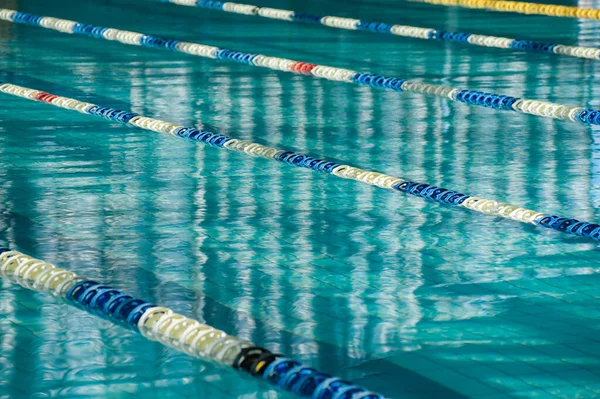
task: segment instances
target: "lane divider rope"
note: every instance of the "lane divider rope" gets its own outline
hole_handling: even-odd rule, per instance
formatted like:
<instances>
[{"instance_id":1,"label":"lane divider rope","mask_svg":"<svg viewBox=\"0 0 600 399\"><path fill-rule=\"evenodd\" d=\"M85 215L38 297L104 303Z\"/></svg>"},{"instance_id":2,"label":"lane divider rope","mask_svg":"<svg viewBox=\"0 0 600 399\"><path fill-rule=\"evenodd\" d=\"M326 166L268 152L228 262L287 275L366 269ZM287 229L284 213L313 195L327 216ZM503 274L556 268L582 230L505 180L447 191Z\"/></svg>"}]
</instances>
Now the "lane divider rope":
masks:
<instances>
[{"instance_id":1,"label":"lane divider rope","mask_svg":"<svg viewBox=\"0 0 600 399\"><path fill-rule=\"evenodd\" d=\"M42 102L86 114L93 115L113 121L131 125L147 130L193 140L213 147L225 149L281 162L296 167L309 169L382 188L397 191L445 204L468 209L481 213L547 228L561 232L600 241L600 225L569 218L546 214L494 200L481 198L424 183L415 182L401 178L317 158L291 151L284 150L205 131L139 115L135 113L97 105L51 94L37 90L0 82L0 92L30 100Z\"/></svg>"},{"instance_id":2,"label":"lane divider rope","mask_svg":"<svg viewBox=\"0 0 600 399\"><path fill-rule=\"evenodd\" d=\"M89 25L67 20L33 15L6 9L0 9L0 19L10 22L40 27L66 33L82 35L94 38L120 42L125 44L170 50L212 59L225 60L282 71L377 88L383 88L400 92L411 92L429 96L433 96L470 105L534 115L543 117L567 120L584 124L600 125L600 111L581 107L564 105L543 101L526 99L509 96L437 85L368 73L362 73L351 70L301 62L258 54L248 53L201 44L163 38L139 33Z\"/></svg>"},{"instance_id":3,"label":"lane divider rope","mask_svg":"<svg viewBox=\"0 0 600 399\"><path fill-rule=\"evenodd\" d=\"M158 306L134 297L114 288L80 276L74 273L8 248L0 248L0 276L27 289L46 294L98 317L140 334L149 340L157 342L192 356L240 370L300 396L310 396L314 399L348 399L352 398L373 399L384 399L381 395L312 368L256 345L227 334L223 331L176 313L169 308Z\"/></svg>"},{"instance_id":4,"label":"lane divider rope","mask_svg":"<svg viewBox=\"0 0 600 399\"><path fill-rule=\"evenodd\" d=\"M393 25L381 22L364 21L357 19L332 16L320 16L292 11L231 2L225 2L213 0L162 0L160 1L180 5L211 9L245 15L258 16L270 19L276 19L290 22L316 24L338 29L368 31L375 33L389 34L397 36L420 39L462 43L477 46L505 49L513 49L522 51L561 55L596 60L600 59L600 48L553 44L533 41L460 32L452 32L420 27L401 25Z\"/></svg>"},{"instance_id":5,"label":"lane divider rope","mask_svg":"<svg viewBox=\"0 0 600 399\"><path fill-rule=\"evenodd\" d=\"M596 20L600 19L600 10L570 6L513 1L499 0L407 0L413 2L477 9L483 9L487 11L508 12L531 15L540 15L556 17L565 17Z\"/></svg>"}]
</instances>

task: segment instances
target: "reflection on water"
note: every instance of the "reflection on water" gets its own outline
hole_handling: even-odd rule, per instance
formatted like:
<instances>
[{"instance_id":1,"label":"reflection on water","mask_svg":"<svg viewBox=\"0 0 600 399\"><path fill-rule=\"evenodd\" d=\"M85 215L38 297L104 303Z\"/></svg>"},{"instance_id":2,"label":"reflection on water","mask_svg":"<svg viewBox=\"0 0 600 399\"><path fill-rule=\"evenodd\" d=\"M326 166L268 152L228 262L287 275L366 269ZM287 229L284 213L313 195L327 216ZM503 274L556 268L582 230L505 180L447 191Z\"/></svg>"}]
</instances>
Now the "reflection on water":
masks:
<instances>
[{"instance_id":1,"label":"reflection on water","mask_svg":"<svg viewBox=\"0 0 600 399\"><path fill-rule=\"evenodd\" d=\"M157 135L19 100L0 99L0 242L172 308L276 351L289 354L394 397L407 392L415 396L590 396L598 387L597 307L599 258L595 244L547 231L444 207L415 198ZM598 129L556 121L473 108L410 94L399 94L108 43L0 24L0 73L12 82L84 99L283 148L291 148L396 175L442 185L538 209L598 221L599 193ZM431 81L560 102L600 106L593 76L598 64L587 61L415 41L287 24L159 4L155 14L144 11L136 0L123 5L110 2L59 7L42 1L22 0L19 9L304 60L401 76L420 76ZM44 391L57 396L180 396L237 397L249 393L257 397L287 397L262 383L240 378L236 373L212 367L147 342L82 313L2 282L0 297L0 393L27 397ZM487 14L409 4L407 11L386 0L361 6L353 13L337 0L321 6L324 14L346 11L348 15L494 34L519 32L525 21L532 21L532 39L599 46L597 22L558 21L550 26L545 18ZM271 0L260 4L311 11L304 3Z\"/></svg>"}]
</instances>

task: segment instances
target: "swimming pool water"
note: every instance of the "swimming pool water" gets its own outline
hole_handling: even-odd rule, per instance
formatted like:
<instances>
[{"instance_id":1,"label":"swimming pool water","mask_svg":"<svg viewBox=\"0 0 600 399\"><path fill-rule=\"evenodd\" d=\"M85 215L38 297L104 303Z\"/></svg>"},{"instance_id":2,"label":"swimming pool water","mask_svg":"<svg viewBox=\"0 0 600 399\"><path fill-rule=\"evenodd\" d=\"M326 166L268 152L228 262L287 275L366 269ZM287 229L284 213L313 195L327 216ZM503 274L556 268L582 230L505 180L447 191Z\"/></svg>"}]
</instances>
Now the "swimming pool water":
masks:
<instances>
[{"instance_id":1,"label":"swimming pool water","mask_svg":"<svg viewBox=\"0 0 600 399\"><path fill-rule=\"evenodd\" d=\"M8 246L134 294L394 398L592 398L600 395L600 256L595 242L478 214L264 160L256 159L2 95L0 99L0 246ZM222 134L310 154L536 209L597 222L600 218L600 128L456 104L411 94L381 91L234 64L83 38L0 22L0 80L136 112L185 125L203 126ZM594 78L600 62L342 31L139 0L74 1L0 0L0 7L328 65L567 104L600 108L599 91ZM130 397L285 398L293 396L250 377L182 355L43 296L0 281L0 398L63 397ZM600 22L496 13L383 0L313 2L261 0L260 5L308 12L568 44L600 47Z\"/></svg>"}]
</instances>

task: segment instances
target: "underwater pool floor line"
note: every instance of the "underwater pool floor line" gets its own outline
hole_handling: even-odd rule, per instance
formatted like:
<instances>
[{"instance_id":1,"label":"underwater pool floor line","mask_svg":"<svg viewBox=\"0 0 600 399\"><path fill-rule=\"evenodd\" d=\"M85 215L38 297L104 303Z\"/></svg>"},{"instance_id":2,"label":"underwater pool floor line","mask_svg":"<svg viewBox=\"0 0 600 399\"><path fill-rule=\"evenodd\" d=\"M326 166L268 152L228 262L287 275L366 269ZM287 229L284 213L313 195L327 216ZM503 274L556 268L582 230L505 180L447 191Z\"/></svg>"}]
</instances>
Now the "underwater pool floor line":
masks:
<instances>
[{"instance_id":1,"label":"underwater pool floor line","mask_svg":"<svg viewBox=\"0 0 600 399\"><path fill-rule=\"evenodd\" d=\"M209 0L159 0L159 1L178 5L212 9L237 14L262 17L272 20L281 20L296 23L320 25L339 29L365 31L409 38L447 42L454 42L477 46L504 49L511 49L520 51L560 55L596 60L600 60L600 48L564 45L540 42L462 32L451 32L428 28L395 24L389 24L382 22L365 21L358 19L333 16L321 16L288 10L276 9L247 4Z\"/></svg>"},{"instance_id":2,"label":"underwater pool floor line","mask_svg":"<svg viewBox=\"0 0 600 399\"><path fill-rule=\"evenodd\" d=\"M242 371L299 395L316 399L385 399L381 395L325 373L235 337L213 327L188 318L168 308L154 305L113 288L77 275L74 273L7 248L0 248L0 276L27 289L46 294L89 313L140 334L146 338L198 358Z\"/></svg>"},{"instance_id":3,"label":"underwater pool floor line","mask_svg":"<svg viewBox=\"0 0 600 399\"><path fill-rule=\"evenodd\" d=\"M594 240L600 242L600 225L593 223L543 213L490 199L481 198L444 188L408 180L331 161L316 158L296 152L283 150L198 129L147 117L131 112L79 101L71 98L63 97L37 90L0 82L0 92L10 95L48 104L85 114L92 115L113 121L135 126L142 129L193 140L214 147L242 153L252 156L265 158L301 168L305 168L386 189L397 191L441 203L471 210L480 213L512 220Z\"/></svg>"},{"instance_id":4,"label":"underwater pool floor line","mask_svg":"<svg viewBox=\"0 0 600 399\"><path fill-rule=\"evenodd\" d=\"M40 27L69 34L74 34L132 45L174 51L211 59L224 60L281 71L376 88L382 88L400 92L409 92L446 99L452 101L502 111L510 111L543 117L566 120L586 125L600 125L600 111L577 106L563 105L545 101L526 99L503 95L456 88L361 72L346 69L314 64L258 54L248 53L201 44L157 37L140 33L90 25L62 19L38 16L7 9L0 9L0 19L13 23Z\"/></svg>"}]
</instances>

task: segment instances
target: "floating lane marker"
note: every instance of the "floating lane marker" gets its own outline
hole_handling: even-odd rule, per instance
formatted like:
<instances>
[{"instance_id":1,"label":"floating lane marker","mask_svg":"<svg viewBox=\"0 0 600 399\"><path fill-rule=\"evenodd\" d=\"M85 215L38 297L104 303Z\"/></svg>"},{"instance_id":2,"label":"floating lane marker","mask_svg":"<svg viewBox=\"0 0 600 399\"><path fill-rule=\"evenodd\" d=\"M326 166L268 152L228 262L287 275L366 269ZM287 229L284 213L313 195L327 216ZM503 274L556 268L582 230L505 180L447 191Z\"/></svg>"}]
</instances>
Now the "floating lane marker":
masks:
<instances>
[{"instance_id":1,"label":"floating lane marker","mask_svg":"<svg viewBox=\"0 0 600 399\"><path fill-rule=\"evenodd\" d=\"M84 102L6 83L0 85L0 92L27 99L47 103L59 107L104 118L109 120L132 125L143 129L198 141L210 146L277 161L301 168L306 168L333 175L345 179L354 180L382 188L398 191L437 202L469 209L473 211L535 225L578 236L600 241L600 225L538 212L494 200L475 197L447 189L404 179L312 157L299 153L284 150L205 131L139 115L134 113Z\"/></svg>"},{"instance_id":2,"label":"floating lane marker","mask_svg":"<svg viewBox=\"0 0 600 399\"><path fill-rule=\"evenodd\" d=\"M282 71L349 83L393 90L399 92L412 92L476 106L491 108L497 110L512 111L544 117L568 120L584 124L600 125L600 111L581 107L564 105L543 101L527 99L431 84L332 67L257 54L247 53L200 44L164 38L111 28L99 27L66 20L32 15L0 8L0 19L15 23L41 27L66 33L77 34L95 38L121 42L125 44L170 50L207 58L225 60Z\"/></svg>"},{"instance_id":3,"label":"floating lane marker","mask_svg":"<svg viewBox=\"0 0 600 399\"><path fill-rule=\"evenodd\" d=\"M452 32L420 27L400 25L392 25L381 22L364 21L356 19L332 16L319 16L291 11L238 3L209 0L160 0L169 3L218 10L236 14L249 15L300 23L317 24L339 29L368 31L372 32L419 39L456 42L477 46L519 50L523 51L561 55L596 60L600 60L600 49L596 48L545 43L532 41L459 32Z\"/></svg>"},{"instance_id":4,"label":"floating lane marker","mask_svg":"<svg viewBox=\"0 0 600 399\"><path fill-rule=\"evenodd\" d=\"M382 395L324 373L293 360L227 334L223 331L176 313L169 308L157 306L129 295L111 287L79 276L74 273L7 248L0 248L0 276L27 289L50 295L64 302L140 334L147 338L195 357L237 369L302 396L310 396L314 399L329 399L333 398L346 399L384 399Z\"/></svg>"},{"instance_id":5,"label":"floating lane marker","mask_svg":"<svg viewBox=\"0 0 600 399\"><path fill-rule=\"evenodd\" d=\"M484 9L488 11L504 12L508 12L532 15L540 15L558 17L566 17L597 20L600 19L600 10L570 6L512 1L498 0L407 0L413 2L426 3L430 4L478 9Z\"/></svg>"}]
</instances>

